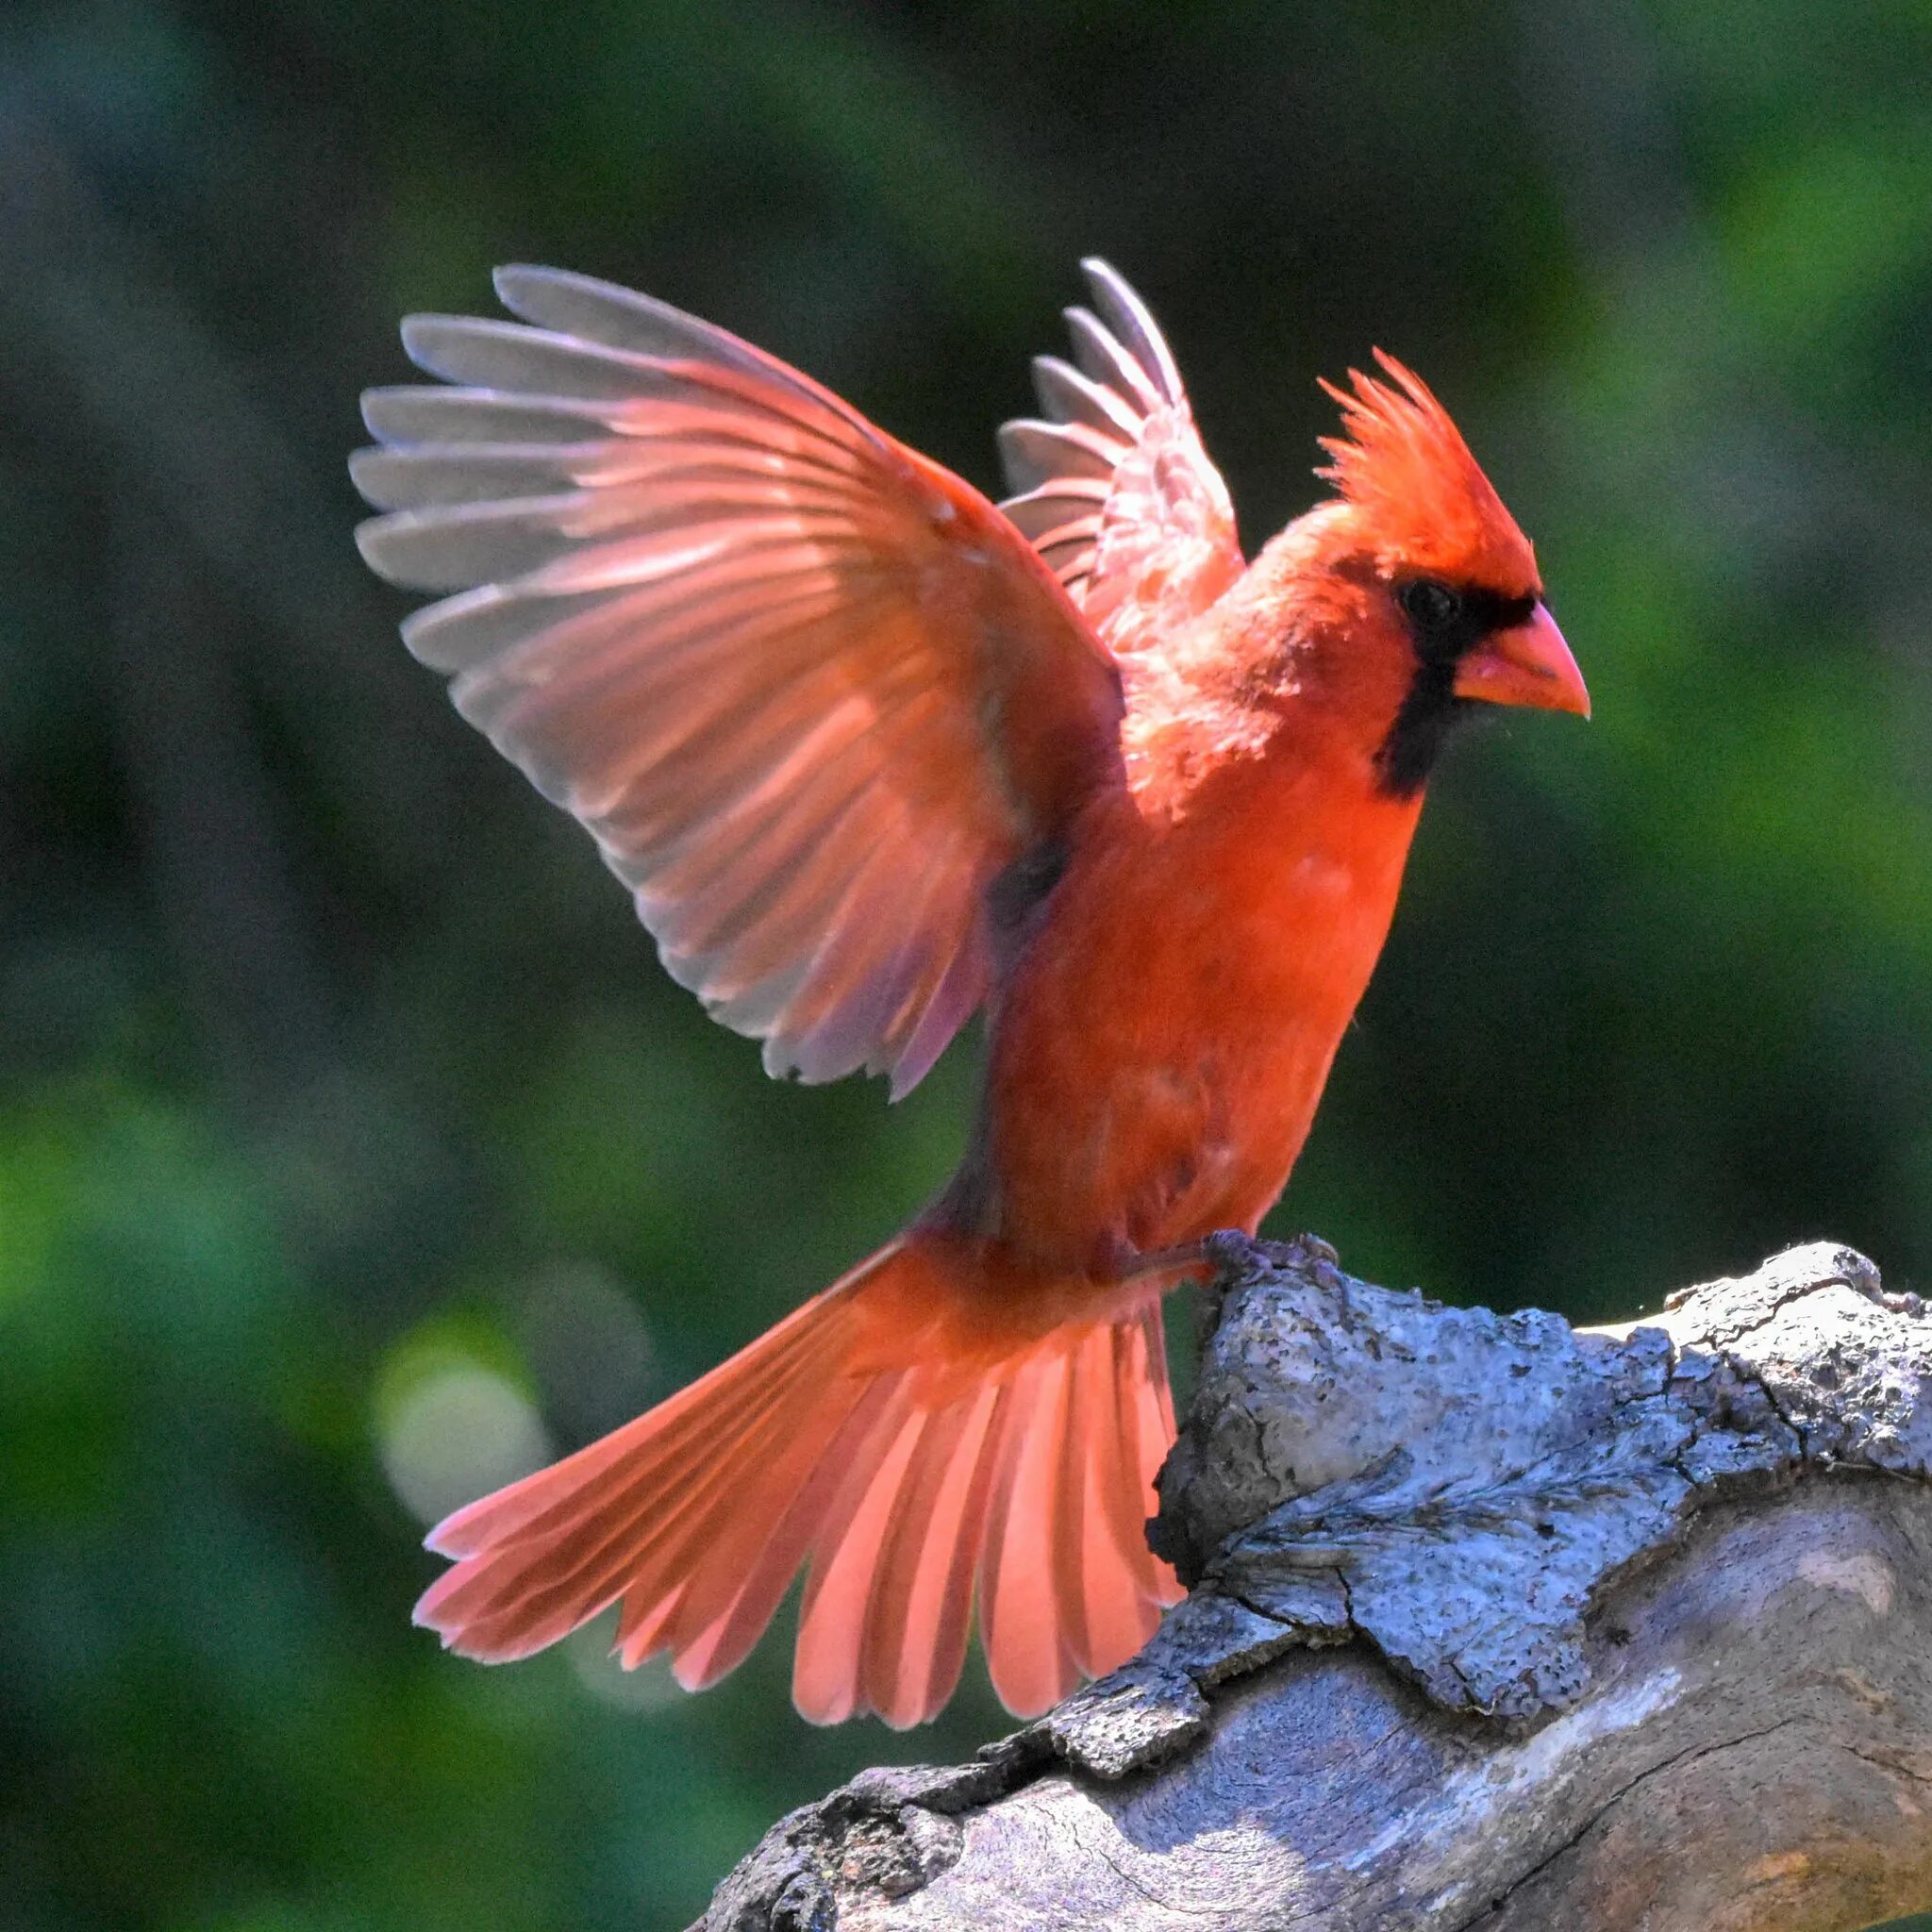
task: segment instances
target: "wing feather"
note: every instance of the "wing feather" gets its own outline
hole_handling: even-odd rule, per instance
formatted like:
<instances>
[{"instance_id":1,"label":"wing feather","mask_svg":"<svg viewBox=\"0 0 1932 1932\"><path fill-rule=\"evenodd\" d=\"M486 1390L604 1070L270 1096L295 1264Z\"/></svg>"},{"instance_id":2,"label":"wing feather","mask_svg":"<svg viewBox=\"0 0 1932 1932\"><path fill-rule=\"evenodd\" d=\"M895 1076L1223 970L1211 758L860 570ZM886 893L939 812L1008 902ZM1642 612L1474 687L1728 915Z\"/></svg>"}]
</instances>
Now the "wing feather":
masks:
<instances>
[{"instance_id":1,"label":"wing feather","mask_svg":"<svg viewBox=\"0 0 1932 1932\"><path fill-rule=\"evenodd\" d=\"M364 398L375 446L353 458L354 478L379 514L358 531L365 558L390 580L443 595L403 625L409 650L449 677L458 708L592 834L656 938L666 967L724 1023L764 1040L767 1067L819 1081L865 1066L909 1089L986 994L991 968L987 888L1018 856L1061 830L1094 788L1120 783L1120 681L1109 655L1022 534L967 485L891 440L811 380L741 341L648 297L555 270L509 268L496 281L512 321L412 316L403 337L417 364L451 386L378 388ZM1042 533L1054 556L1089 539L1124 442L1120 409L1073 371L1051 380L1087 410L1076 423L1033 425L1016 437L1052 477L1075 469Z\"/></svg>"},{"instance_id":2,"label":"wing feather","mask_svg":"<svg viewBox=\"0 0 1932 1932\"><path fill-rule=\"evenodd\" d=\"M999 442L1012 496L1001 508L1037 548L1113 653L1124 659L1158 647L1164 638L1212 604L1244 569L1228 492L1202 446L1174 358L1145 305L1106 262L1084 262L1095 308L1065 311L1076 366L1048 356L1034 361L1035 384L1048 420L1021 419L1003 426Z\"/></svg>"}]
</instances>

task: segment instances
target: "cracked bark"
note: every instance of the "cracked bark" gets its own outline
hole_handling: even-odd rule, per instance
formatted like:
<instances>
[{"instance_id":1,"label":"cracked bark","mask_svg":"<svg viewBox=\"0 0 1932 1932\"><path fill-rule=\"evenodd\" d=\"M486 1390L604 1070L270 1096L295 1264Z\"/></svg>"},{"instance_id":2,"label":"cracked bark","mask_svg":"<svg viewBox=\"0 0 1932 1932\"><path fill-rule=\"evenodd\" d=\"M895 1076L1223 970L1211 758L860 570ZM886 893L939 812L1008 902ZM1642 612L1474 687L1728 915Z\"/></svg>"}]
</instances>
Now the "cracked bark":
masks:
<instances>
[{"instance_id":1,"label":"cracked bark","mask_svg":"<svg viewBox=\"0 0 1932 1932\"><path fill-rule=\"evenodd\" d=\"M939 1932L948 1927L1315 1928L1841 1932L1932 1905L1932 1313L1914 1296L1887 1294L1865 1258L1826 1243L1790 1251L1749 1276L1685 1291L1655 1324L1577 1332L1554 1316L1446 1308L1348 1278L1319 1242L1267 1249L1229 1237L1216 1241L1220 1315L1150 1531L1192 1588L1140 1657L961 1768L874 1772L785 1820L718 1890L706 1932Z\"/></svg>"}]
</instances>

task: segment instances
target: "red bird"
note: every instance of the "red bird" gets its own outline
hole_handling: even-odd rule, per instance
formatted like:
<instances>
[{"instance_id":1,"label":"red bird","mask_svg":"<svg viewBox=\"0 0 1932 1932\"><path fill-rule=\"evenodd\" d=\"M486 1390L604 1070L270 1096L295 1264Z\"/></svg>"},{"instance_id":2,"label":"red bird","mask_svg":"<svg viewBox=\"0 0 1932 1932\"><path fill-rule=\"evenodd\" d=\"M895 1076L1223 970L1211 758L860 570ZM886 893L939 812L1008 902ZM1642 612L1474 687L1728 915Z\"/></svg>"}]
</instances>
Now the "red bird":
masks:
<instances>
[{"instance_id":1,"label":"red bird","mask_svg":"<svg viewBox=\"0 0 1932 1932\"><path fill-rule=\"evenodd\" d=\"M1173 1438L1159 1302L1217 1228L1253 1230L1281 1192L1386 935L1427 777L1451 726L1476 701L1588 713L1583 680L1544 605L1533 552L1429 389L1390 356L1352 378L1325 476L1337 491L1244 561L1224 482L1205 456L1173 358L1145 308L1111 269L1088 263L1095 308L1068 311L1077 363L1035 364L1047 420L1009 423L1001 441L1015 496L999 508L781 361L655 300L557 271L507 268L495 287L520 323L421 315L403 326L411 358L453 386L374 390L355 479L381 514L358 532L364 557L387 579L449 595L407 621L409 650L450 678L457 708L594 836L676 977L728 1026L762 1039L766 1070L824 1082L863 1067L910 1090L976 1008L988 1014L977 1124L958 1173L902 1235L717 1370L593 1445L447 1518L427 1541L456 1563L423 1597L416 1617L473 1658L523 1657L621 1603L616 1646L625 1667L663 1650L686 1687L709 1685L744 1657L806 1564L794 1702L817 1723L870 1709L896 1726L929 1719L958 1682L974 1601L992 1683L1010 1710L1030 1715L1136 1651L1179 1590L1143 1540L1154 1475Z\"/></svg>"}]
</instances>

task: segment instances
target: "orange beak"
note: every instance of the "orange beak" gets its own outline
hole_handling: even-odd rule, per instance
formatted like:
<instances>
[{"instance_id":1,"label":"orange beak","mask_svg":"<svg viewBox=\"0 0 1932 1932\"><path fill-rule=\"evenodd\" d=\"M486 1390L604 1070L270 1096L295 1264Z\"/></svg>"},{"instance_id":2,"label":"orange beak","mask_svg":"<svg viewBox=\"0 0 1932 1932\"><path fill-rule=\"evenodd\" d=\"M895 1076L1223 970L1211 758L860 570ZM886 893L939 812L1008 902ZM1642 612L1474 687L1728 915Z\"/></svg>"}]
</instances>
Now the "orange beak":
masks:
<instances>
[{"instance_id":1,"label":"orange beak","mask_svg":"<svg viewBox=\"0 0 1932 1932\"><path fill-rule=\"evenodd\" d=\"M1540 602L1528 622L1496 632L1460 661L1453 689L1456 696L1502 704L1571 712L1589 718L1591 710L1590 697L1575 660L1550 613Z\"/></svg>"}]
</instances>

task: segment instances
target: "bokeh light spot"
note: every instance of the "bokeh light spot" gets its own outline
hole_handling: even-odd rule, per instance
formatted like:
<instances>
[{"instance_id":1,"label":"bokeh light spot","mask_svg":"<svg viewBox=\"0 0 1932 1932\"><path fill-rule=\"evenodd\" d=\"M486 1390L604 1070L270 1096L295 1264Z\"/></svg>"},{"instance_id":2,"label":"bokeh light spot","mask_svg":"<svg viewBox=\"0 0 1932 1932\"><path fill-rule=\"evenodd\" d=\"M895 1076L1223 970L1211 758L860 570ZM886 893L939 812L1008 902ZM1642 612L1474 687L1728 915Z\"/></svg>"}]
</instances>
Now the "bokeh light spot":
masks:
<instances>
[{"instance_id":1,"label":"bokeh light spot","mask_svg":"<svg viewBox=\"0 0 1932 1932\"><path fill-rule=\"evenodd\" d=\"M508 1377L479 1363L453 1361L418 1377L390 1404L379 1441L382 1463L400 1500L425 1524L432 1524L460 1506L541 1467L553 1454L548 1437L530 1401Z\"/></svg>"}]
</instances>

